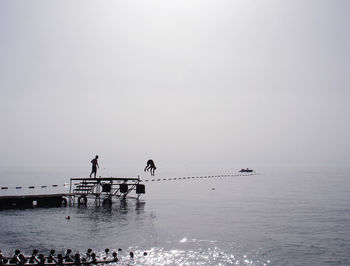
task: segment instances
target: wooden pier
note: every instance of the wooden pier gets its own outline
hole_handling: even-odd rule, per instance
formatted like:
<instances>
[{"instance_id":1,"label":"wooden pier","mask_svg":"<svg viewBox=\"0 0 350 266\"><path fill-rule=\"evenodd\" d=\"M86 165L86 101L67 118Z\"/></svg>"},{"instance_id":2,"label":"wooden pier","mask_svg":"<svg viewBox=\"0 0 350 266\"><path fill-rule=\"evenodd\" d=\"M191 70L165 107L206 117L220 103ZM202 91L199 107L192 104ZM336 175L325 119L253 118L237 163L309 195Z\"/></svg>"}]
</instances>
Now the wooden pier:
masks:
<instances>
[{"instance_id":1,"label":"wooden pier","mask_svg":"<svg viewBox=\"0 0 350 266\"><path fill-rule=\"evenodd\" d=\"M145 193L145 185L141 184L140 178L128 177L130 178L103 177L98 178L70 178L70 184L69 193L55 194L23 195L0 196L0 210L9 209L21 209L37 207L54 207L67 206L67 203L72 204L78 203L78 205L86 205L89 198L93 199L96 204L111 205L114 199L119 199L124 200L127 198L134 198L139 199L140 195Z\"/></svg>"},{"instance_id":2,"label":"wooden pier","mask_svg":"<svg viewBox=\"0 0 350 266\"><path fill-rule=\"evenodd\" d=\"M67 198L68 194L42 194L38 195L34 195L4 196L0 196L0 210L7 209L20 209L31 208L35 206L40 207L59 207L67 205Z\"/></svg>"}]
</instances>

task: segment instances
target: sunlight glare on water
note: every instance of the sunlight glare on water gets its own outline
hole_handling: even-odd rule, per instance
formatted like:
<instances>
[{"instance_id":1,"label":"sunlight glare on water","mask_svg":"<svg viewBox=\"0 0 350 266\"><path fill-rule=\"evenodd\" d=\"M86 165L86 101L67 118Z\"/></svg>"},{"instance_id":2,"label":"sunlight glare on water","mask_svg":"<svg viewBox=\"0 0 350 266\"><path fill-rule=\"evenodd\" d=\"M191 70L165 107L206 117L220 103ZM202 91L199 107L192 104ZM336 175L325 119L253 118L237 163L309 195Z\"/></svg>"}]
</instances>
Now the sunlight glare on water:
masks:
<instances>
[{"instance_id":1,"label":"sunlight glare on water","mask_svg":"<svg viewBox=\"0 0 350 266\"><path fill-rule=\"evenodd\" d=\"M194 251L188 250L166 250L162 248L153 248L149 250L146 250L147 254L145 257L143 254L144 250L137 250L133 253L140 254L132 259L126 257L122 257L122 258L118 263L132 264L151 265L234 265L232 264L241 265L265 265L269 264L269 260L265 262L257 260L255 261L251 260L245 256L240 256L236 258L233 254L228 254L224 252L217 248L211 249Z\"/></svg>"}]
</instances>

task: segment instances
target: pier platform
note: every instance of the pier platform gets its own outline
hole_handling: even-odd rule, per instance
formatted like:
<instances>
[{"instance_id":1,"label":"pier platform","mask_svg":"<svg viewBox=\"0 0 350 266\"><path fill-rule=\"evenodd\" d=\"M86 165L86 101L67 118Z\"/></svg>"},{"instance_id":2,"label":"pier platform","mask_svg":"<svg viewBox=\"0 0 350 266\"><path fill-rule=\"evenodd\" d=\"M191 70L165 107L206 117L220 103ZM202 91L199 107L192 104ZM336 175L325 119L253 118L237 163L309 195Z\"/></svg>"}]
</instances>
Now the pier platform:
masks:
<instances>
[{"instance_id":1,"label":"pier platform","mask_svg":"<svg viewBox=\"0 0 350 266\"><path fill-rule=\"evenodd\" d=\"M31 208L35 206L40 207L59 207L67 205L67 200L68 194L42 194L38 195L27 195L5 196L0 196L0 210L7 209L18 209Z\"/></svg>"},{"instance_id":2,"label":"pier platform","mask_svg":"<svg viewBox=\"0 0 350 266\"><path fill-rule=\"evenodd\" d=\"M138 177L101 177L97 178L70 178L70 189L69 193L70 197L73 201L74 205L76 201L80 205L86 205L88 198L92 199L98 204L108 205L112 204L113 199L119 199L134 198L139 199L140 195L145 193L145 185L141 183L141 179Z\"/></svg>"}]
</instances>

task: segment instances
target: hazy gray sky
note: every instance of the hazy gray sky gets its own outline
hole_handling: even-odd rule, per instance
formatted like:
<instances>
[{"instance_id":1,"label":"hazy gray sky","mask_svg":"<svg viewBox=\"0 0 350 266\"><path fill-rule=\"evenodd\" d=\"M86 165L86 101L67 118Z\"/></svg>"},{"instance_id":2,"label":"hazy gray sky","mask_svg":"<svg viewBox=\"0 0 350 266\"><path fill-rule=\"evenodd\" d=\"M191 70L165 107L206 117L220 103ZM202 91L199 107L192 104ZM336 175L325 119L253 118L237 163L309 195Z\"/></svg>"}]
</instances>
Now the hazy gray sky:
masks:
<instances>
[{"instance_id":1,"label":"hazy gray sky","mask_svg":"<svg viewBox=\"0 0 350 266\"><path fill-rule=\"evenodd\" d=\"M221 1L163 0L153 1L16 1L0 1L0 98L1 138L0 167L43 164L62 166L88 163L98 153L105 164L145 163L148 158L164 163L220 162L229 163L267 163L350 162L350 91L350 1L294 1Z\"/></svg>"}]
</instances>

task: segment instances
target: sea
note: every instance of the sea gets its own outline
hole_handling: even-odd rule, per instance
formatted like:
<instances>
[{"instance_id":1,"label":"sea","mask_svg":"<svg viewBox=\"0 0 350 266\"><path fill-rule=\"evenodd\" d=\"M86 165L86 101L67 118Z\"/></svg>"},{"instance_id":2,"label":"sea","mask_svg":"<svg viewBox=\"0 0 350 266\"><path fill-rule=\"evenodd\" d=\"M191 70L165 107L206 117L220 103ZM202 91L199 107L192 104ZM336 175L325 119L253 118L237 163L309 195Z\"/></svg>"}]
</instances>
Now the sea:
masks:
<instances>
[{"instance_id":1,"label":"sea","mask_svg":"<svg viewBox=\"0 0 350 266\"><path fill-rule=\"evenodd\" d=\"M0 249L2 254L12 256L16 249L20 249L23 254L30 255L34 248L46 256L52 248L56 253L63 253L68 249L83 255L90 248L101 258L117 251L119 260L115 265L350 265L350 165L338 164L304 165L248 165L256 171L251 175L239 175L237 166L198 166L194 169L181 167L175 167L167 172L156 170L154 178L141 170L139 175L146 187L146 193L138 199L115 200L110 207L99 206L89 200L87 206L71 206L55 208L35 208L20 210L0 210ZM73 174L49 171L17 171L13 170L0 170L0 186L9 188L0 190L0 196L8 195L31 194L65 193L69 191L69 181ZM104 252L108 248L111 253ZM35 188L29 189L30 184ZM132 259L130 252L134 254Z\"/></svg>"}]
</instances>

